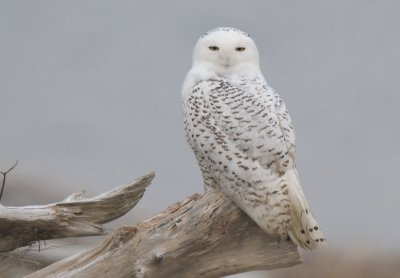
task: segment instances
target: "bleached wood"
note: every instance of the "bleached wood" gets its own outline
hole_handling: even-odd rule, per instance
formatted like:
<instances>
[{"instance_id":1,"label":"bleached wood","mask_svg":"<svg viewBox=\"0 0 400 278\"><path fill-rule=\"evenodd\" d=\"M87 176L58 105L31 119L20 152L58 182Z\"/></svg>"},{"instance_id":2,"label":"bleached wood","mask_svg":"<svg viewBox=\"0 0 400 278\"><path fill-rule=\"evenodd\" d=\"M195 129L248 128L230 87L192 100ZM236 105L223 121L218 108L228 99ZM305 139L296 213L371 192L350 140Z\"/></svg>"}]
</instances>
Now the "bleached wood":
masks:
<instances>
[{"instance_id":1,"label":"bleached wood","mask_svg":"<svg viewBox=\"0 0 400 278\"><path fill-rule=\"evenodd\" d=\"M254 270L265 270L292 266L300 263L301 259L296 247L291 241L281 241L268 235L264 232L230 200L221 193L208 192L203 195L194 195L169 207L154 217L135 226L128 226L119 228L94 247L49 266L28 276L29 278L50 277L144 277L148 278L169 277L216 277Z\"/></svg>"},{"instance_id":2,"label":"bleached wood","mask_svg":"<svg viewBox=\"0 0 400 278\"><path fill-rule=\"evenodd\" d=\"M111 221L123 215L133 208L140 200L154 176L154 173L150 173L129 184L121 186L113 190L93 198L83 198L83 192L73 193L61 202L57 203L39 206L11 207L4 206L0 204L0 252L5 252L13 250L19 247L28 245L35 241L42 240L99 235L103 234L103 228L101 224Z\"/></svg>"}]
</instances>

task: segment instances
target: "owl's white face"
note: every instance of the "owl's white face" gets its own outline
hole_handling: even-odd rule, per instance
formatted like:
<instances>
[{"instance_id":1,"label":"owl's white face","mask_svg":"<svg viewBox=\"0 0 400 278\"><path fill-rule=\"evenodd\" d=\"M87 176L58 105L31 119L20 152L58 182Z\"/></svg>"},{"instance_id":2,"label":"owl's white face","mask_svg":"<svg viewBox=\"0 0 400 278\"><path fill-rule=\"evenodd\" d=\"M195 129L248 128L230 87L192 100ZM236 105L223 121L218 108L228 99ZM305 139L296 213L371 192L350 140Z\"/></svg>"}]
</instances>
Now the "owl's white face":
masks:
<instances>
[{"instance_id":1,"label":"owl's white face","mask_svg":"<svg viewBox=\"0 0 400 278\"><path fill-rule=\"evenodd\" d=\"M259 56L257 48L254 42L246 33L234 28L224 28L218 28L208 32L199 39L194 50L193 57L193 66L200 66L205 67L209 70L219 74L239 73L240 71L259 70Z\"/></svg>"}]
</instances>

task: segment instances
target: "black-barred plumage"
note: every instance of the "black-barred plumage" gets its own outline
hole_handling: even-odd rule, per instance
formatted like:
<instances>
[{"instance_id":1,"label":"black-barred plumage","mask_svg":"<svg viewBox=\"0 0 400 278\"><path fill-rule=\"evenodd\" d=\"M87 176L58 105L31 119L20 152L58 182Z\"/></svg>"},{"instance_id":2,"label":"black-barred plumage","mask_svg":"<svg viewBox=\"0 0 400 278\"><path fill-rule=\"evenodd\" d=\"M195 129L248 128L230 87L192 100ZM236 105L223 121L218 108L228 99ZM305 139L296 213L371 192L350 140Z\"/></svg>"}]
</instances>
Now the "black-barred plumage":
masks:
<instances>
[{"instance_id":1,"label":"black-barred plumage","mask_svg":"<svg viewBox=\"0 0 400 278\"><path fill-rule=\"evenodd\" d=\"M187 139L195 154L202 172L206 189L222 190L256 222L263 230L273 235L288 236L296 243L307 249L312 249L325 240L311 212L300 185L294 161L295 136L290 116L283 101L266 82L259 69L258 51L252 39L245 33L233 28L218 28L207 33L198 40L193 57L193 66L185 80L183 91L185 128Z\"/></svg>"}]
</instances>

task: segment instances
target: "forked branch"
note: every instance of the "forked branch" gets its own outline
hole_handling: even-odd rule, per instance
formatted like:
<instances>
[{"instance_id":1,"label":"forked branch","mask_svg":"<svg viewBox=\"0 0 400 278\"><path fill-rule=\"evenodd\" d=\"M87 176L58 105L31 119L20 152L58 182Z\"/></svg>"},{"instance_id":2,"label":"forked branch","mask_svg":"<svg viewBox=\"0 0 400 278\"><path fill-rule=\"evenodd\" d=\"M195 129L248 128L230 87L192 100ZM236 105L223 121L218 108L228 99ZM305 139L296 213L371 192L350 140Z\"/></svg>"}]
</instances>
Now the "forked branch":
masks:
<instances>
[{"instance_id":1,"label":"forked branch","mask_svg":"<svg viewBox=\"0 0 400 278\"><path fill-rule=\"evenodd\" d=\"M0 172L1 175L3 175L2 182L2 184L0 192L0 201L1 201L3 194L4 189L5 187L7 174L13 170L17 165L18 164L18 160L16 160L16 161L13 166L12 166L7 170L3 172Z\"/></svg>"}]
</instances>

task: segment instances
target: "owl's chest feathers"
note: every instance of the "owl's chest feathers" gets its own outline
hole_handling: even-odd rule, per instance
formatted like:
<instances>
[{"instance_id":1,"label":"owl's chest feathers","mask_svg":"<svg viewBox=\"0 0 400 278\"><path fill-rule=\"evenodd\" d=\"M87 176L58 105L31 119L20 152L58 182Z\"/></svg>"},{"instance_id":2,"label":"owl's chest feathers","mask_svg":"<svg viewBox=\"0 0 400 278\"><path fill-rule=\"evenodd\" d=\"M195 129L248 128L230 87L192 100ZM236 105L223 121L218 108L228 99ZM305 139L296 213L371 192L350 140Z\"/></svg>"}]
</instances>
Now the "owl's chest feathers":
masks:
<instances>
[{"instance_id":1,"label":"owl's chest feathers","mask_svg":"<svg viewBox=\"0 0 400 278\"><path fill-rule=\"evenodd\" d=\"M243 145L245 150L247 149L246 145L258 142L251 142L253 138L257 138L257 128L259 124L267 115L271 117L271 125L274 125L274 118L272 111L266 107L271 107L275 99L273 91L269 89L268 85L258 78L251 79L239 78L232 79L218 78L197 83L189 91L184 99L184 112L186 133L188 141L192 147L203 149L205 145L212 144L221 144L223 148L227 137L236 144ZM209 146L213 150L216 146Z\"/></svg>"},{"instance_id":2,"label":"owl's chest feathers","mask_svg":"<svg viewBox=\"0 0 400 278\"><path fill-rule=\"evenodd\" d=\"M280 102L279 96L265 83L258 79L248 80L229 80L221 78L198 83L188 93L184 103L185 126L187 139L199 160L208 160L207 165L213 169L216 163L228 163L228 165L222 165L229 169L231 163L235 163L235 167L239 167L246 171L250 169L257 169L257 162L265 169L272 169L280 175L284 173L292 161L290 157L291 147L288 143L281 125L276 107Z\"/></svg>"},{"instance_id":3,"label":"owl's chest feathers","mask_svg":"<svg viewBox=\"0 0 400 278\"><path fill-rule=\"evenodd\" d=\"M184 110L185 116L189 115L192 120L197 119L197 123L203 119L206 113L208 118L212 112L217 115L227 119L229 115L252 113L258 106L272 107L276 101L276 95L263 79L256 77L250 79L240 76L233 78L223 78L216 76L207 80L198 82L184 92ZM256 118L257 115L253 115L253 119ZM222 116L225 111L227 115ZM268 109L273 113L273 109Z\"/></svg>"}]
</instances>

